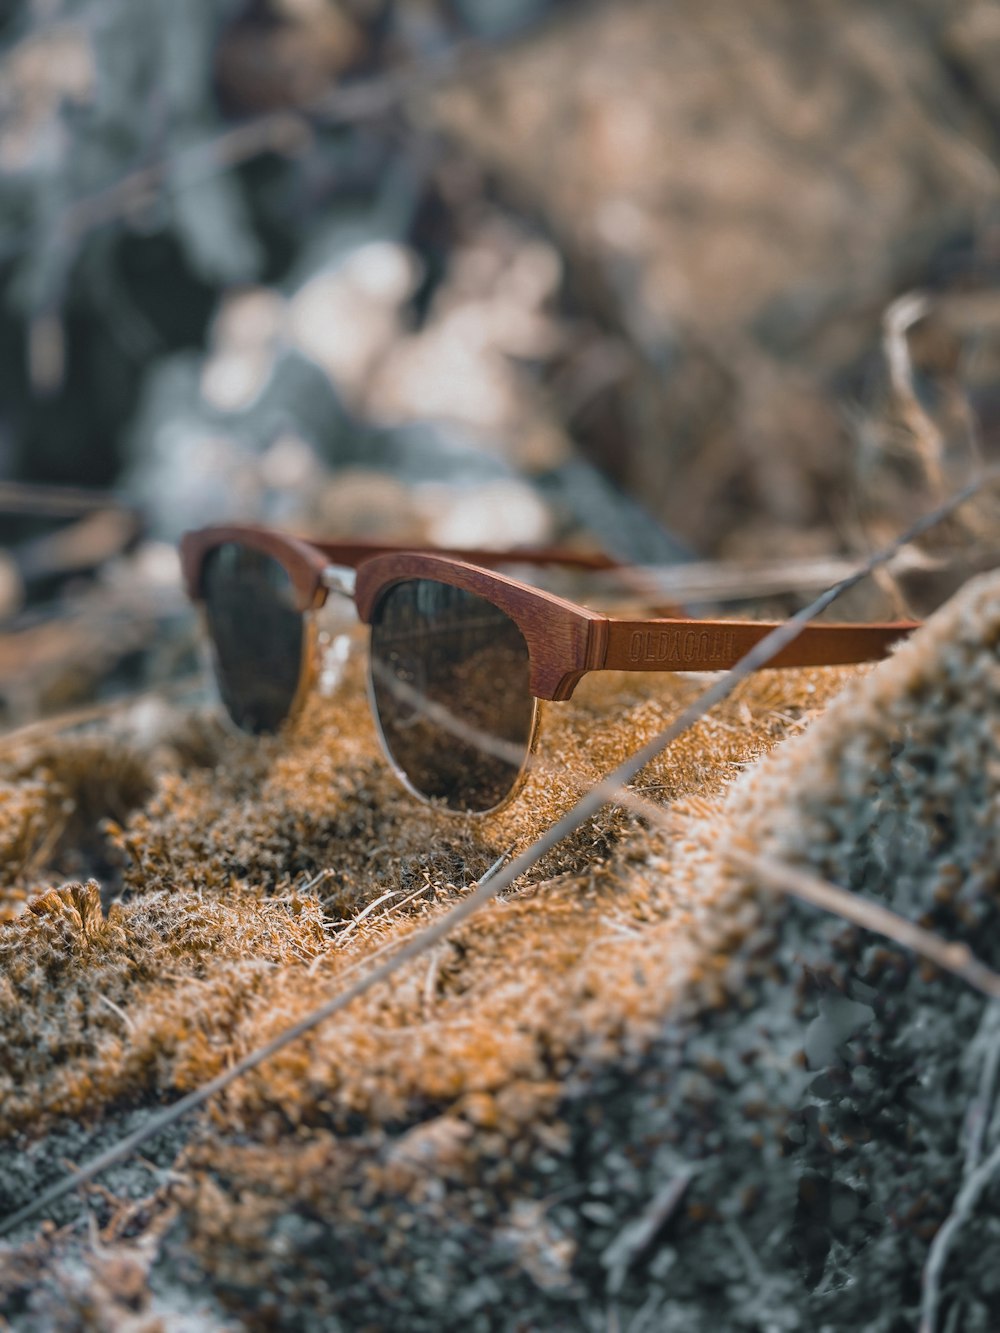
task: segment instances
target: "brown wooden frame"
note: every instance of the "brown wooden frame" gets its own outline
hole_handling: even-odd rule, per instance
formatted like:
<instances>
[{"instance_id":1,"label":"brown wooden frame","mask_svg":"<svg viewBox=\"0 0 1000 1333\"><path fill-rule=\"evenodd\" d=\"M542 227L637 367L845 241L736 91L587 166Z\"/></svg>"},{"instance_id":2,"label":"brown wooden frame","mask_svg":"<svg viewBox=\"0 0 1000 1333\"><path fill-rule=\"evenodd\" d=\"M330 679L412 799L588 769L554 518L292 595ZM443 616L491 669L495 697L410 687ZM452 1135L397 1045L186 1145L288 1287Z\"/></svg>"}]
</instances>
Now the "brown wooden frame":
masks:
<instances>
[{"instance_id":1,"label":"brown wooden frame","mask_svg":"<svg viewBox=\"0 0 1000 1333\"><path fill-rule=\"evenodd\" d=\"M618 567L611 559L550 547L503 552L489 551L439 552L367 543L314 542L258 526L229 524L186 533L180 545L183 574L190 598L200 601L202 564L209 551L227 542L239 542L272 556L287 570L303 613L320 607L329 595L323 573L332 562L357 568L355 599L360 619L369 624L379 596L394 584L414 578L432 579L473 592L503 610L518 625L529 650L531 692L539 699L568 700L582 675L597 670L652 671L715 671L729 669L776 626L774 622L671 618L636 620L611 618L483 566L508 563L567 564L598 570ZM917 621L867 624L811 623L766 665L773 667L839 665L874 660L885 656L893 644L916 628Z\"/></svg>"},{"instance_id":2,"label":"brown wooden frame","mask_svg":"<svg viewBox=\"0 0 1000 1333\"><path fill-rule=\"evenodd\" d=\"M304 611L322 606L328 592L322 578L324 570L332 563L356 569L375 555L410 554L419 549L413 545L357 540L346 542L314 541L257 525L219 525L186 532L179 545L183 576L189 597L194 601L200 600L201 565L210 550L229 542L240 542L273 557L285 568L291 579L300 609ZM577 551L560 547L534 547L508 551L447 548L434 547L435 553L488 568L515 563L562 566L597 571L620 569L620 563L602 554Z\"/></svg>"}]
</instances>

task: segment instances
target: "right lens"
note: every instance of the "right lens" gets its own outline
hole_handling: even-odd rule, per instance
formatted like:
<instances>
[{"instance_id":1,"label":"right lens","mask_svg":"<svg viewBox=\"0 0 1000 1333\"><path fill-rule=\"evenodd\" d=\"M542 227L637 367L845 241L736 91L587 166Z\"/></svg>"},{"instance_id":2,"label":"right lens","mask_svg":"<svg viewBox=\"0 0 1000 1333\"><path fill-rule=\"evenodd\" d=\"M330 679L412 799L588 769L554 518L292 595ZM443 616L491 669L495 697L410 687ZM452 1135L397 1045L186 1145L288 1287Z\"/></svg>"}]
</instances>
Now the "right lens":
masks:
<instances>
[{"instance_id":1,"label":"right lens","mask_svg":"<svg viewBox=\"0 0 1000 1333\"><path fill-rule=\"evenodd\" d=\"M536 707L529 685L528 647L515 622L504 612L480 596L432 579L413 579L391 586L376 604L371 621L371 678L374 706L388 753L418 795L441 799L453 809L483 813L500 805L516 786L529 753Z\"/></svg>"},{"instance_id":2,"label":"right lens","mask_svg":"<svg viewBox=\"0 0 1000 1333\"><path fill-rule=\"evenodd\" d=\"M218 546L206 556L202 571L202 593L212 643L215 672L221 698L232 720L239 728L254 734L276 731L291 713L301 678L306 634L304 617L295 604L294 591L289 575L277 560L248 546L232 542Z\"/></svg>"}]
</instances>

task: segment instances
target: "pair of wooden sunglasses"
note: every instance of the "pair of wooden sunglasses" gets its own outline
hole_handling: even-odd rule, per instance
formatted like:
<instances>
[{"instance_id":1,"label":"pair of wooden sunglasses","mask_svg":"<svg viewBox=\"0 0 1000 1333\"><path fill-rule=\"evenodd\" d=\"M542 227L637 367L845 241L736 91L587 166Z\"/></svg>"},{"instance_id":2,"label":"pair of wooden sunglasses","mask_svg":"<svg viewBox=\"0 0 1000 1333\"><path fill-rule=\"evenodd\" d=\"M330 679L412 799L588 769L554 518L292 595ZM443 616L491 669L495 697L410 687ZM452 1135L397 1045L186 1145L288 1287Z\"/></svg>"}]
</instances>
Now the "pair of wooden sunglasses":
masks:
<instances>
[{"instance_id":1,"label":"pair of wooden sunglasses","mask_svg":"<svg viewBox=\"0 0 1000 1333\"><path fill-rule=\"evenodd\" d=\"M559 565L596 570L620 568L614 561L552 547L507 552L403 549L359 542L315 542L256 526L217 526L186 533L180 545L183 574L190 597L204 609L219 692L229 716L239 728L254 734L276 731L297 712L316 672L315 614L333 590L354 599L360 619L370 626L370 700L386 756L406 786L420 797L462 812L487 813L507 803L526 773L536 733L537 700L568 700L583 674L594 671L716 671L729 669L776 626L768 622L671 618L634 620L609 617L500 573L496 565ZM907 623L809 625L767 664L771 667L838 665L878 659L915 626Z\"/></svg>"}]
</instances>

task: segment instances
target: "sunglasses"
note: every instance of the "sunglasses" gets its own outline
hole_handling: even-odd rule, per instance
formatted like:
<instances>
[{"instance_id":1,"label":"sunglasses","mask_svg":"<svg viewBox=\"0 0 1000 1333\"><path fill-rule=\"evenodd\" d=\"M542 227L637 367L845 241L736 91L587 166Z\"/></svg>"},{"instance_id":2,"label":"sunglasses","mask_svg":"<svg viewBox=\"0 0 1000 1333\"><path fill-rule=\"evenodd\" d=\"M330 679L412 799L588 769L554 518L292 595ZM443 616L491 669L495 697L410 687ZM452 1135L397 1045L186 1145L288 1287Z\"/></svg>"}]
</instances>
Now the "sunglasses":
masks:
<instances>
[{"instance_id":1,"label":"sunglasses","mask_svg":"<svg viewBox=\"0 0 1000 1333\"><path fill-rule=\"evenodd\" d=\"M251 735L274 732L296 715L317 673L316 613L332 591L353 598L360 619L370 627L369 696L379 735L390 764L413 794L456 811L483 814L499 809L515 794L527 771L536 738L539 700L567 700L584 674L598 670L704 672L730 669L775 626L768 622L674 618L638 620L612 618L498 572L497 565L561 565L596 571L624 568L612 560L549 547L510 552L397 548L360 542L315 542L256 526L216 526L186 533L179 547L188 596L203 609L219 695L233 723ZM810 624L767 665L773 667L841 665L878 659L915 626L909 622L871 624Z\"/></svg>"}]
</instances>

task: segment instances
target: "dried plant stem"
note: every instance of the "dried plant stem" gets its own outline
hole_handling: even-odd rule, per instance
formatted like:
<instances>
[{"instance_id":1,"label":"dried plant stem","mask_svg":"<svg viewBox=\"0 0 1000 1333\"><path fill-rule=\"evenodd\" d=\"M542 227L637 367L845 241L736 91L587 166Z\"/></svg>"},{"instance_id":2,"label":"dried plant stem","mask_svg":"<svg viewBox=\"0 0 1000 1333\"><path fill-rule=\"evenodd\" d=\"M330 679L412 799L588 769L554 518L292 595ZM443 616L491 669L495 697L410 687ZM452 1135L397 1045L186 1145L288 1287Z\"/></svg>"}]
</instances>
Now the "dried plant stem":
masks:
<instances>
[{"instance_id":1,"label":"dried plant stem","mask_svg":"<svg viewBox=\"0 0 1000 1333\"><path fill-rule=\"evenodd\" d=\"M120 497L112 491L9 481L2 481L0 485L0 512L21 515L39 515L45 517L75 517L96 511L127 509Z\"/></svg>"},{"instance_id":2,"label":"dried plant stem","mask_svg":"<svg viewBox=\"0 0 1000 1333\"><path fill-rule=\"evenodd\" d=\"M957 1196L951 1213L934 1237L924 1269L922 1281L922 1303L919 1333L935 1333L940 1299L940 1284L950 1249L961 1226L970 1219L979 1200L1000 1170L1000 1143L987 1158L965 1181Z\"/></svg>"},{"instance_id":3,"label":"dried plant stem","mask_svg":"<svg viewBox=\"0 0 1000 1333\"><path fill-rule=\"evenodd\" d=\"M908 338L909 331L929 311L930 303L924 293L910 292L893 301L883 315L883 345L893 391L912 436L915 450L924 469L925 476L934 493L940 494L944 481L942 465L944 444L940 432L922 404L916 390Z\"/></svg>"},{"instance_id":4,"label":"dried plant stem","mask_svg":"<svg viewBox=\"0 0 1000 1333\"><path fill-rule=\"evenodd\" d=\"M236 1079L344 1009L381 982L446 938L484 905L511 885L607 804L621 799L622 790L656 757L728 696L746 679L796 639L808 623L862 579L892 558L901 548L937 524L985 487L1000 480L1000 468L990 468L869 558L859 570L821 594L817 599L761 639L730 671L721 676L663 730L596 785L524 851L490 876L484 876L472 891L445 914L406 941L399 949L345 990L330 999L222 1072L172 1105L152 1114L144 1125L96 1157L71 1176L59 1181L0 1224L0 1235L7 1234L76 1187L90 1181L132 1153L139 1146L230 1085Z\"/></svg>"},{"instance_id":5,"label":"dried plant stem","mask_svg":"<svg viewBox=\"0 0 1000 1333\"><path fill-rule=\"evenodd\" d=\"M981 1069L979 1086L966 1118L966 1129L967 1141L964 1178L968 1178L979 1165L990 1124L1000 1106L996 1105L995 1094L998 1072L1000 1068L1000 1005L995 1003L987 1007L974 1044L986 1047L986 1052Z\"/></svg>"},{"instance_id":6,"label":"dried plant stem","mask_svg":"<svg viewBox=\"0 0 1000 1333\"><path fill-rule=\"evenodd\" d=\"M608 582L627 578L630 591L648 597L668 597L677 601L728 601L786 594L791 591L799 592L820 591L855 572L859 561L838 556L807 557L797 556L784 559L698 561L666 566L640 565L617 569L607 576Z\"/></svg>"},{"instance_id":7,"label":"dried plant stem","mask_svg":"<svg viewBox=\"0 0 1000 1333\"><path fill-rule=\"evenodd\" d=\"M948 942L884 907L808 873L735 846L727 851L725 859L763 886L791 895L873 932L878 933L915 952L943 970L948 971L995 1002L1000 999L1000 975L976 958L965 944ZM940 1299L940 1283L949 1252L959 1228L970 1218L977 1202L1000 1169L1000 1144L980 1166L979 1159L991 1092L997 1068L997 1048L994 1044L988 1055L981 1082L979 1114L967 1154L966 1177L950 1215L933 1240L924 1269L920 1333L935 1333Z\"/></svg>"},{"instance_id":8,"label":"dried plant stem","mask_svg":"<svg viewBox=\"0 0 1000 1333\"><path fill-rule=\"evenodd\" d=\"M939 968L956 976L992 1000L1000 999L1000 975L976 958L966 944L947 941L879 904L826 881L817 876L767 857L734 846L725 852L726 859L761 885L794 897L888 938L920 955Z\"/></svg>"},{"instance_id":9,"label":"dried plant stem","mask_svg":"<svg viewBox=\"0 0 1000 1333\"><path fill-rule=\"evenodd\" d=\"M389 890L366 906L362 911L345 923L345 928L337 940L338 947L342 947L344 941L348 939L361 922L365 920L379 907L397 897L401 896L406 890Z\"/></svg>"},{"instance_id":10,"label":"dried plant stem","mask_svg":"<svg viewBox=\"0 0 1000 1333\"><path fill-rule=\"evenodd\" d=\"M130 708L147 702L178 699L188 695L199 695L204 687L200 676L189 676L149 689L123 693L108 701L82 707L26 724L0 736L0 758L22 746L126 712Z\"/></svg>"},{"instance_id":11,"label":"dried plant stem","mask_svg":"<svg viewBox=\"0 0 1000 1333\"><path fill-rule=\"evenodd\" d=\"M698 1164L686 1164L681 1170L659 1187L639 1217L626 1225L601 1254L601 1263L608 1271L608 1289L616 1296L622 1288L628 1270L648 1247L661 1229L674 1214L692 1180L699 1169Z\"/></svg>"},{"instance_id":12,"label":"dried plant stem","mask_svg":"<svg viewBox=\"0 0 1000 1333\"><path fill-rule=\"evenodd\" d=\"M1000 1006L994 1003L986 1008L975 1044L986 1049L977 1093L966 1118L967 1144L962 1186L951 1213L937 1233L927 1256L922 1281L923 1288L920 1333L935 1333L937 1323L941 1280L955 1235L962 1222L969 1216L978 1198L995 1173L1000 1145L995 1148L992 1157L981 1165L982 1152L990 1122L996 1116L995 1087L1000 1057L998 1026L1000 1022ZM960 1301L955 1301L945 1324L946 1333L960 1326L962 1314Z\"/></svg>"}]
</instances>

